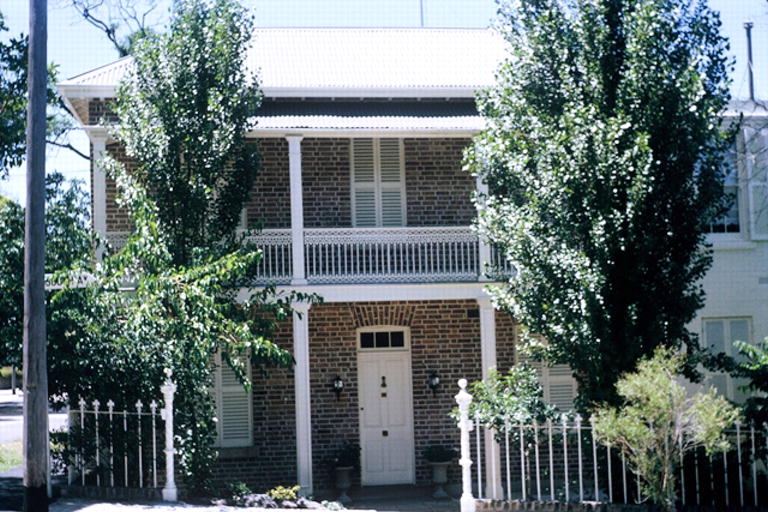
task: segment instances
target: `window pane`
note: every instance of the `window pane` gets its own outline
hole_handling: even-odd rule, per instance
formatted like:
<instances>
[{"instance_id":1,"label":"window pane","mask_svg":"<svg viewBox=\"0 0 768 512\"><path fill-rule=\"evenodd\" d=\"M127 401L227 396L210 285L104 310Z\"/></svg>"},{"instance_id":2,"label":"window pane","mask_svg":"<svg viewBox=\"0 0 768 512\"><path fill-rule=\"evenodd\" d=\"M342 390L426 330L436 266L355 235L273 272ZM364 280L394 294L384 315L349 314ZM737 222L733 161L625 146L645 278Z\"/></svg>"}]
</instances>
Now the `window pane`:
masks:
<instances>
[{"instance_id":1,"label":"window pane","mask_svg":"<svg viewBox=\"0 0 768 512\"><path fill-rule=\"evenodd\" d=\"M748 322L745 320L732 320L730 323L730 340L732 348L732 355L740 362L746 360L740 354L733 342L737 341L741 341L746 343L750 343L748 328Z\"/></svg>"},{"instance_id":2,"label":"window pane","mask_svg":"<svg viewBox=\"0 0 768 512\"><path fill-rule=\"evenodd\" d=\"M404 347L404 333L401 331L390 332L391 340L391 347Z\"/></svg>"},{"instance_id":3,"label":"window pane","mask_svg":"<svg viewBox=\"0 0 768 512\"><path fill-rule=\"evenodd\" d=\"M374 348L374 334L370 332L361 333L361 348Z\"/></svg>"},{"instance_id":4,"label":"window pane","mask_svg":"<svg viewBox=\"0 0 768 512\"><path fill-rule=\"evenodd\" d=\"M376 344L376 348L384 348L389 347L389 332L375 332Z\"/></svg>"},{"instance_id":5,"label":"window pane","mask_svg":"<svg viewBox=\"0 0 768 512\"><path fill-rule=\"evenodd\" d=\"M705 324L705 341L709 349L716 354L718 353L725 352L724 333L724 326L722 321L707 321Z\"/></svg>"}]
</instances>

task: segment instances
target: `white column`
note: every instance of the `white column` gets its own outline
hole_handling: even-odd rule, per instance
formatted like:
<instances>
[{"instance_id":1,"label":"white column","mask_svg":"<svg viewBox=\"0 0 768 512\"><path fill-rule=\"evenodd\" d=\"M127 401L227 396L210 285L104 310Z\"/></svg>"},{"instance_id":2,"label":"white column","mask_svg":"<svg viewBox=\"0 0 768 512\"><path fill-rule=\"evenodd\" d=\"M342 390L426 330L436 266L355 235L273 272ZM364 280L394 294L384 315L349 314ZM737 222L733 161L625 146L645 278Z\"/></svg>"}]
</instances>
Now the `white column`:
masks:
<instances>
[{"instance_id":1,"label":"white column","mask_svg":"<svg viewBox=\"0 0 768 512\"><path fill-rule=\"evenodd\" d=\"M495 310L489 298L483 297L478 299L480 322L481 352L482 376L484 380L488 377L489 371L497 366L496 343ZM501 484L501 461L499 444L494 439L493 433L487 429L484 435L485 455L486 453L484 473L486 478L486 485L485 496L495 499L503 499L503 490Z\"/></svg>"},{"instance_id":2,"label":"white column","mask_svg":"<svg viewBox=\"0 0 768 512\"><path fill-rule=\"evenodd\" d=\"M311 495L313 491L312 460L310 388L308 316L310 305L306 303L294 303L293 308L293 333L295 368L295 405L296 427L297 473L297 481L301 488L304 495Z\"/></svg>"},{"instance_id":3,"label":"white column","mask_svg":"<svg viewBox=\"0 0 768 512\"><path fill-rule=\"evenodd\" d=\"M491 258L491 248L484 237L480 236L478 241L479 255L479 281L486 281L490 280L486 277L485 273L487 265L490 264ZM488 194L488 184L483 180L482 176L478 175L476 179L477 205L478 209L485 204L485 198Z\"/></svg>"},{"instance_id":4,"label":"white column","mask_svg":"<svg viewBox=\"0 0 768 512\"><path fill-rule=\"evenodd\" d=\"M292 244L292 258L293 272L292 285L307 285L305 271L303 205L303 195L301 153L301 141L303 137L291 135L285 138L288 142L289 158L290 182L291 220Z\"/></svg>"},{"instance_id":5,"label":"white column","mask_svg":"<svg viewBox=\"0 0 768 512\"><path fill-rule=\"evenodd\" d=\"M164 448L166 467L166 482L162 492L162 500L173 502L178 501L177 490L175 483L175 478L174 457L175 455L173 427L173 406L174 394L177 389L175 383L171 380L172 374L171 369L165 368L166 379L165 383L160 387L164 397L164 407L160 414L165 423L165 450Z\"/></svg>"},{"instance_id":6,"label":"white column","mask_svg":"<svg viewBox=\"0 0 768 512\"><path fill-rule=\"evenodd\" d=\"M106 155L106 140L107 138L105 133L95 133L91 132L90 137L92 145L92 165L93 171L92 175L93 203L93 227L95 232L106 241L107 230L106 217L106 174L103 168L102 160ZM96 250L96 256L97 260L101 260L105 248L100 244Z\"/></svg>"}]
</instances>

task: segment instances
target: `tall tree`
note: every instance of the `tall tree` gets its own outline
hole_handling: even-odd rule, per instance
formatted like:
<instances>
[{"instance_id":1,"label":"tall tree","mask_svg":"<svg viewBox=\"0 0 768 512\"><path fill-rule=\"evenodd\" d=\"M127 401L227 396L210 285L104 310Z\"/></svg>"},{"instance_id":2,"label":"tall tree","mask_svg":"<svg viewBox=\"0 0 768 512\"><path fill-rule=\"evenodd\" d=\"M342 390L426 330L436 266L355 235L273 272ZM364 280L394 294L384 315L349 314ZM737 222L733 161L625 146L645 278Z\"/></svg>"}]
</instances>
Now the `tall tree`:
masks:
<instances>
[{"instance_id":1,"label":"tall tree","mask_svg":"<svg viewBox=\"0 0 768 512\"><path fill-rule=\"evenodd\" d=\"M729 140L720 115L729 100L727 42L719 33L720 17L701 0L519 0L500 2L500 31L508 45L508 56L497 73L497 85L479 96L479 108L488 126L467 153L466 165L488 183L490 193L478 199L481 232L518 268L516 277L494 291L499 305L528 328L549 340L545 352L551 362L570 364L578 381L581 406L618 401L614 385L619 375L634 370L638 360L653 353L656 346L696 346L695 336L684 328L704 302L700 281L712 262L703 234L714 216L724 211L721 156Z\"/></svg>"},{"instance_id":2,"label":"tall tree","mask_svg":"<svg viewBox=\"0 0 768 512\"><path fill-rule=\"evenodd\" d=\"M66 182L61 174L53 173L46 177L46 253L45 272L51 274L77 267L89 261L91 256L92 242L89 220L89 210L88 197L78 182ZM21 366L22 342L24 227L25 210L20 204L5 198L0 198L0 365L10 365Z\"/></svg>"},{"instance_id":3,"label":"tall tree","mask_svg":"<svg viewBox=\"0 0 768 512\"><path fill-rule=\"evenodd\" d=\"M8 170L22 163L26 149L25 138L27 98L27 57L28 39L24 36L0 40L0 128L0 178L7 176ZM9 30L0 11L0 35Z\"/></svg>"},{"instance_id":4,"label":"tall tree","mask_svg":"<svg viewBox=\"0 0 768 512\"><path fill-rule=\"evenodd\" d=\"M120 121L113 133L137 165L132 178L147 191L149 198L156 206L161 228L169 239L174 263L189 264L195 248L210 249L234 233L240 219L240 214L260 166L260 157L255 145L245 143L244 137L262 97L255 76L248 73L245 61L254 22L239 4L232 0L180 0L175 3L168 33L159 37L155 43L140 42L134 51L135 65L118 88L115 109ZM113 170L121 164L112 159L108 164Z\"/></svg>"}]
</instances>

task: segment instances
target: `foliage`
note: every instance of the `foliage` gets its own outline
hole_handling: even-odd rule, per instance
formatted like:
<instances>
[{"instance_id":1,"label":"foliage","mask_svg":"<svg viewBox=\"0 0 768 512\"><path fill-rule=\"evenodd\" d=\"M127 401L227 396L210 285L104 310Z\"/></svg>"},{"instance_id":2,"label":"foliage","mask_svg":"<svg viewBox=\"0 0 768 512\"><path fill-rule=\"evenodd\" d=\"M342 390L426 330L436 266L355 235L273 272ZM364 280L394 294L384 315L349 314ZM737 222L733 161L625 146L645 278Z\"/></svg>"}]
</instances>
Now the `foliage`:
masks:
<instances>
[{"instance_id":1,"label":"foliage","mask_svg":"<svg viewBox=\"0 0 768 512\"><path fill-rule=\"evenodd\" d=\"M52 274L81 264L89 259L93 242L89 225L89 208L87 195L77 181L66 182L61 174L53 173L46 176L46 260L45 271ZM19 204L0 197L0 365L14 365L20 368L22 359L24 241L25 210Z\"/></svg>"},{"instance_id":2,"label":"foliage","mask_svg":"<svg viewBox=\"0 0 768 512\"><path fill-rule=\"evenodd\" d=\"M425 459L430 462L434 462L438 463L443 462L449 462L455 459L457 455L456 451L452 448L442 445L436 445L434 444L429 446L425 449L423 454Z\"/></svg>"},{"instance_id":3,"label":"foliage","mask_svg":"<svg viewBox=\"0 0 768 512\"><path fill-rule=\"evenodd\" d=\"M346 440L336 452L333 459L332 464L334 468L343 467L351 467L359 469L360 465L360 446L357 444Z\"/></svg>"},{"instance_id":4,"label":"foliage","mask_svg":"<svg viewBox=\"0 0 768 512\"><path fill-rule=\"evenodd\" d=\"M86 397L103 402L112 399L118 408L155 397L164 377L164 368L171 368L177 387L174 424L180 465L187 484L195 491L205 491L211 463L216 455L212 445L216 432L214 403L209 390L212 385L211 357L218 351L246 386L251 385L246 376L246 364L282 366L292 366L292 356L268 340L275 322L286 319L291 311L290 302L304 298L298 294L275 296L272 289L256 291L241 304L235 300L236 293L251 282L251 270L262 254L242 249L188 268L175 266L159 230L155 212L140 185L124 183L131 178L125 174L118 181L135 227L125 247L115 255L107 257L93 272L92 279L82 288L77 272L54 297L49 342L51 355L49 380L52 394L58 397Z\"/></svg>"},{"instance_id":5,"label":"foliage","mask_svg":"<svg viewBox=\"0 0 768 512\"><path fill-rule=\"evenodd\" d=\"M194 261L196 250L209 254L213 246L230 250L233 245L221 242L232 238L240 219L240 214L260 166L260 156L255 144L245 143L245 134L260 103L261 94L255 77L247 74L245 60L254 22L235 0L180 0L175 3L169 31L151 42L140 41L134 52L134 65L119 86L114 107L121 123L112 132L138 167L131 172L134 178L146 191L157 210L159 229L166 236L174 264L188 264ZM110 157L105 165L115 175L123 165Z\"/></svg>"},{"instance_id":6,"label":"foliage","mask_svg":"<svg viewBox=\"0 0 768 512\"><path fill-rule=\"evenodd\" d=\"M329 501L325 500L321 502L321 505L327 510L333 511L346 510L346 507L341 503L337 501Z\"/></svg>"},{"instance_id":7,"label":"foliage","mask_svg":"<svg viewBox=\"0 0 768 512\"><path fill-rule=\"evenodd\" d=\"M599 0L573 3L560 0L519 0L500 2L500 30L508 45L508 57L498 70L496 86L478 96L479 109L488 126L466 153L465 166L489 184L489 195L478 197L479 231L516 266L516 278L493 290L497 303L533 332L544 336L549 342L547 355L552 363L568 363L575 371L582 407L605 401L618 403L614 385L620 374L633 370L638 360L660 345L676 347L696 342L685 327L703 303L701 279L711 264L711 251L704 246L706 226L725 208L720 160L729 138L719 116L728 102L727 43L719 34L720 18L701 0Z\"/></svg>"},{"instance_id":8,"label":"foliage","mask_svg":"<svg viewBox=\"0 0 768 512\"><path fill-rule=\"evenodd\" d=\"M494 429L496 437L500 439L504 436L504 424L531 424L535 421L542 422L555 416L555 408L543 401L543 389L539 383L535 369L526 364L520 364L509 369L506 375L500 373L495 369L490 370L486 379L473 382L470 387L470 391L473 397L469 411L470 418L475 419L481 424L489 426ZM452 417L459 419L457 407L452 413ZM515 429L513 436L518 435Z\"/></svg>"},{"instance_id":9,"label":"foliage","mask_svg":"<svg viewBox=\"0 0 768 512\"><path fill-rule=\"evenodd\" d=\"M227 488L230 504L236 506L245 506L246 497L252 494L251 490L243 481L237 481L228 485Z\"/></svg>"},{"instance_id":10,"label":"foliage","mask_svg":"<svg viewBox=\"0 0 768 512\"><path fill-rule=\"evenodd\" d=\"M278 486L274 488L267 491L266 494L273 498L274 500L279 501L295 501L298 497L298 493L300 489L300 486L296 485L291 487Z\"/></svg>"},{"instance_id":11,"label":"foliage","mask_svg":"<svg viewBox=\"0 0 768 512\"><path fill-rule=\"evenodd\" d=\"M652 358L639 362L635 373L624 375L617 383L617 392L624 402L621 407L615 408L606 406L598 409L594 419L594 431L598 440L619 448L627 457L630 464L641 477L642 494L669 510L674 510L676 477L682 455L702 446L708 454L726 450L729 446L723 430L739 420L739 412L712 389L688 397L684 387L677 381L684 364L684 356L672 348L658 347Z\"/></svg>"},{"instance_id":12,"label":"foliage","mask_svg":"<svg viewBox=\"0 0 768 512\"><path fill-rule=\"evenodd\" d=\"M735 358L730 357L723 353L711 355L711 366L729 373L736 378L743 378L749 380L745 388L752 392L744 405L745 417L759 429L768 422L768 337L760 345L754 346L742 341L736 341L734 345L740 354Z\"/></svg>"}]
</instances>

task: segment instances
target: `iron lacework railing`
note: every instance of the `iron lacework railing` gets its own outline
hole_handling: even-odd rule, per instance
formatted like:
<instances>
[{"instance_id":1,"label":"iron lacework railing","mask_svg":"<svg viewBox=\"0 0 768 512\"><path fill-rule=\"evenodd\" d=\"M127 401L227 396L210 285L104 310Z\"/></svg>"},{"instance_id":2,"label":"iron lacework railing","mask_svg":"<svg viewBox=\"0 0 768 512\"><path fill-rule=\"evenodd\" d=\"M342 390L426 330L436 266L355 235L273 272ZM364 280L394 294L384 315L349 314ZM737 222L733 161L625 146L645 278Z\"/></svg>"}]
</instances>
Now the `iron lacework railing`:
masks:
<instances>
[{"instance_id":1,"label":"iron lacework railing","mask_svg":"<svg viewBox=\"0 0 768 512\"><path fill-rule=\"evenodd\" d=\"M304 230L305 274L308 282L314 284L465 282L478 281L482 269L494 280L505 279L512 275L512 266L505 262L498 251L492 251L489 268L481 269L478 237L469 226L450 227L347 228L313 228ZM293 252L291 231L287 229L269 229L248 237L248 241L255 243L264 253L257 270L256 284L289 284L293 274ZM107 237L113 249L119 249L127 241L127 232L113 232Z\"/></svg>"}]
</instances>

